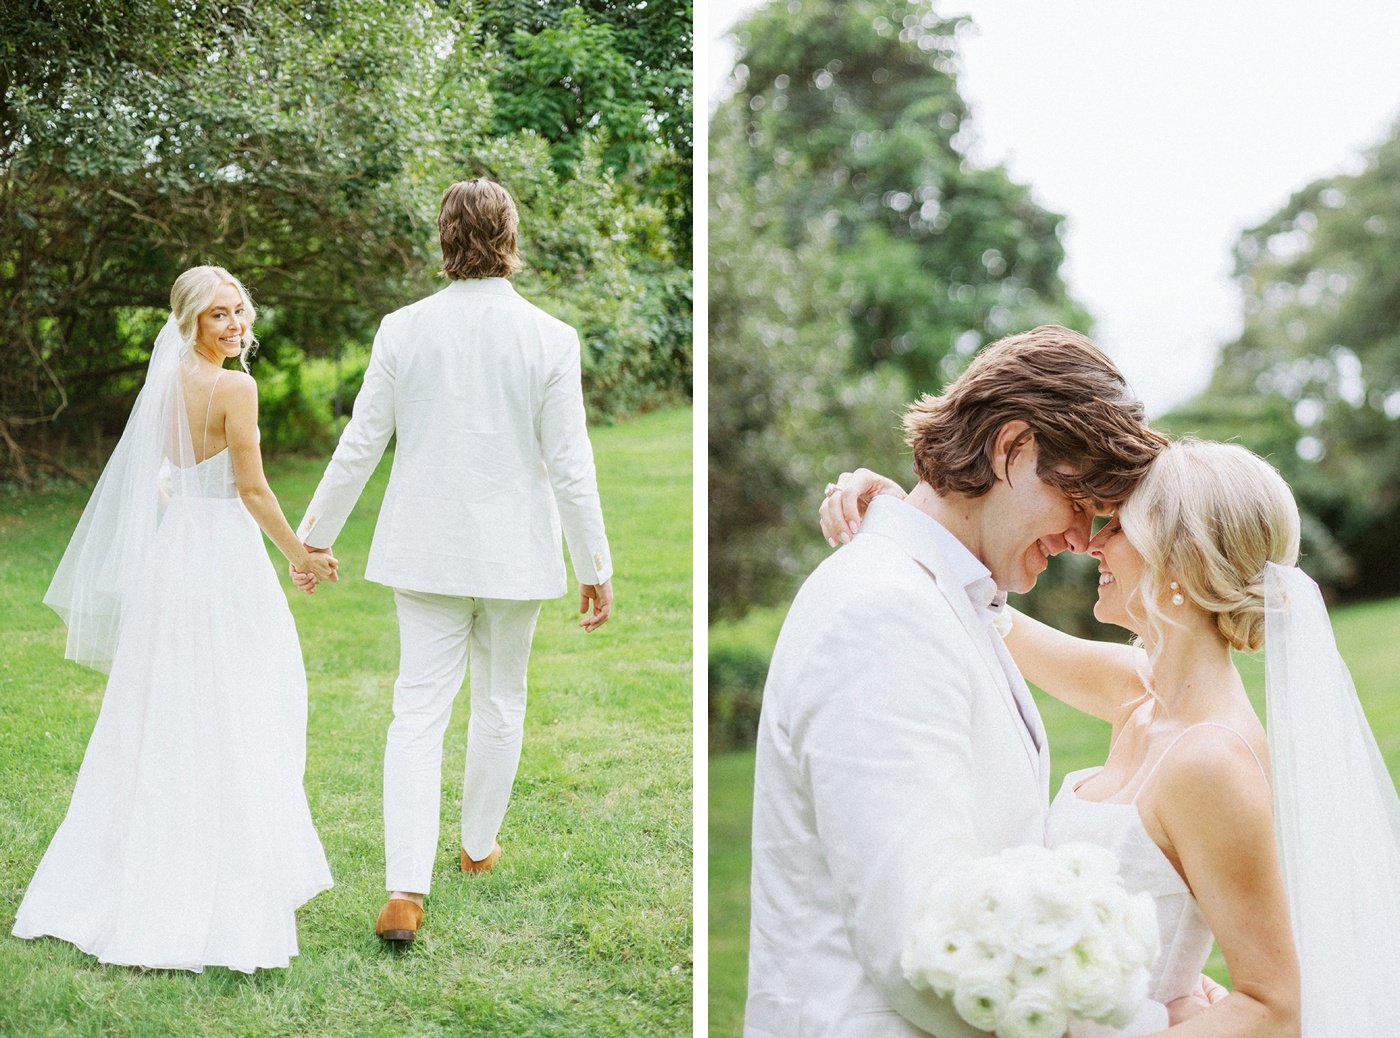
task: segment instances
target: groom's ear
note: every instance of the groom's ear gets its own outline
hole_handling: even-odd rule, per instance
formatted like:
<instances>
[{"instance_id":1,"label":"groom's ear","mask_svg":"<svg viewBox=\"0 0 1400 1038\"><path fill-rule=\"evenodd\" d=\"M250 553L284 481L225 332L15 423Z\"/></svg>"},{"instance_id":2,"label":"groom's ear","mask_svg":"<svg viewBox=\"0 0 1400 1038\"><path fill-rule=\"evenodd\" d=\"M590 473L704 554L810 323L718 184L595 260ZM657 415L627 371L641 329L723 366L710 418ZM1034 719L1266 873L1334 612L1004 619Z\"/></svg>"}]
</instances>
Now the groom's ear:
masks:
<instances>
[{"instance_id":1,"label":"groom's ear","mask_svg":"<svg viewBox=\"0 0 1400 1038\"><path fill-rule=\"evenodd\" d=\"M997 480L1010 484L1009 472L1018 452L1028 448L1034 452L1034 433L1027 422L1018 419L1002 423L993 440L991 454L991 462L993 473Z\"/></svg>"}]
</instances>

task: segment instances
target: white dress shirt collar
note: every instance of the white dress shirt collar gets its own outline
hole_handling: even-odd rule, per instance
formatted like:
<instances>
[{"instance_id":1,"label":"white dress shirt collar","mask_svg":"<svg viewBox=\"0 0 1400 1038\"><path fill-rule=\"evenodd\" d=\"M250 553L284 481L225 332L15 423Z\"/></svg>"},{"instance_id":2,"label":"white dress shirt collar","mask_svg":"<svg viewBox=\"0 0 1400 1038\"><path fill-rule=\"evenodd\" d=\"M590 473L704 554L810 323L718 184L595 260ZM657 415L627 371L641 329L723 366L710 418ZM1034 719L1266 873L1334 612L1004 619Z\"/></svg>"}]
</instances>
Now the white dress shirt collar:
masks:
<instances>
[{"instance_id":1,"label":"white dress shirt collar","mask_svg":"<svg viewBox=\"0 0 1400 1038\"><path fill-rule=\"evenodd\" d=\"M877 522L897 520L913 535L928 544L947 565L956 580L961 584L979 617L991 624L1001 615L1006 603L1006 593L998 589L989 570L954 534L932 517L904 501L888 496L880 496L871 501L865 520L878 516Z\"/></svg>"},{"instance_id":2,"label":"white dress shirt collar","mask_svg":"<svg viewBox=\"0 0 1400 1038\"><path fill-rule=\"evenodd\" d=\"M516 295L514 287L509 279L501 277L451 280L445 290L468 294L507 295Z\"/></svg>"}]
</instances>

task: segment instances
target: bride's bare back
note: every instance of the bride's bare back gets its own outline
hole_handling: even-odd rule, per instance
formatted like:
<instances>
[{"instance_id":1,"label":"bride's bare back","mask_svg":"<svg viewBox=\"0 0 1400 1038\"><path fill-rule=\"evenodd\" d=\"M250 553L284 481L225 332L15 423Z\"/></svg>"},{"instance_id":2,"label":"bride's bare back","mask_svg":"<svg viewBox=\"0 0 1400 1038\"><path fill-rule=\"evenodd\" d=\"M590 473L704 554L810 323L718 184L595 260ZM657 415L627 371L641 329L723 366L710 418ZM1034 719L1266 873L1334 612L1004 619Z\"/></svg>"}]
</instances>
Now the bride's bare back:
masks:
<instances>
[{"instance_id":1,"label":"bride's bare back","mask_svg":"<svg viewBox=\"0 0 1400 1038\"><path fill-rule=\"evenodd\" d=\"M195 461L201 463L223 451L229 444L225 427L228 376L232 374L202 361L196 361L184 375L183 388L186 417Z\"/></svg>"}]
</instances>

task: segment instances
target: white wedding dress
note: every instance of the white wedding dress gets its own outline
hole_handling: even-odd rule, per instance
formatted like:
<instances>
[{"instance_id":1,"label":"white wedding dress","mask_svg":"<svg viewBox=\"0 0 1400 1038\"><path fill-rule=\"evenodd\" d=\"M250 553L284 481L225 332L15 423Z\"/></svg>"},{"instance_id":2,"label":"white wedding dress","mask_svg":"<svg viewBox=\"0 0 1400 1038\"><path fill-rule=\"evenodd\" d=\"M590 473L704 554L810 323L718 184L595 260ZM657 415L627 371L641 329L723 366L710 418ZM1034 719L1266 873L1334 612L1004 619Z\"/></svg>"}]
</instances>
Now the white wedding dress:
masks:
<instances>
[{"instance_id":1,"label":"white wedding dress","mask_svg":"<svg viewBox=\"0 0 1400 1038\"><path fill-rule=\"evenodd\" d=\"M257 525L238 497L229 453L226 449L194 466L164 467L165 492L151 550L123 596L104 700L66 814L19 907L13 933L21 938L59 937L107 963L199 971L212 964L242 971L286 966L297 950L296 908L332 884L327 862L312 823L303 787L307 699L305 672L293 620Z\"/></svg>"},{"instance_id":2,"label":"white wedding dress","mask_svg":"<svg viewBox=\"0 0 1400 1038\"><path fill-rule=\"evenodd\" d=\"M1168 1027L1165 1005L1178 998L1191 994L1212 947L1214 937L1187 884L1144 828L1135 800L1150 783L1157 768L1184 735L1198 727L1216 727L1239 735L1225 726L1207 722L1184 729L1156 761L1131 802L1105 802L1081 798L1076 791L1102 768L1083 769L1067 774L1049 810L1046 832L1047 847L1071 842L1085 842L1104 847L1118 857L1123 884L1129 894L1146 893L1153 899L1157 915L1161 954L1149 977L1148 1002L1130 1026L1119 1029L1077 1020L1070 1029L1072 1038L1123 1038L1154 1033Z\"/></svg>"},{"instance_id":3,"label":"white wedding dress","mask_svg":"<svg viewBox=\"0 0 1400 1038\"><path fill-rule=\"evenodd\" d=\"M1275 826L1299 965L1302 1038L1381 1035L1395 1032L1393 1005L1384 996L1400 973L1400 799L1335 641L1323 597L1315 582L1297 567L1269 563L1264 567L1266 704ZM1050 809L1046 840L1051 847L1073 839L1096 843L1119 854L1125 888L1152 895L1157 911L1163 953L1151 976L1146 1014L1190 991L1213 940L1198 905L1172 866L1144 830L1136 805L1083 800L1076 791L1097 769L1069 774ZM1072 1038L1126 1038L1158 1030L1141 1013L1131 1028L1116 1031L1076 1023Z\"/></svg>"}]
</instances>

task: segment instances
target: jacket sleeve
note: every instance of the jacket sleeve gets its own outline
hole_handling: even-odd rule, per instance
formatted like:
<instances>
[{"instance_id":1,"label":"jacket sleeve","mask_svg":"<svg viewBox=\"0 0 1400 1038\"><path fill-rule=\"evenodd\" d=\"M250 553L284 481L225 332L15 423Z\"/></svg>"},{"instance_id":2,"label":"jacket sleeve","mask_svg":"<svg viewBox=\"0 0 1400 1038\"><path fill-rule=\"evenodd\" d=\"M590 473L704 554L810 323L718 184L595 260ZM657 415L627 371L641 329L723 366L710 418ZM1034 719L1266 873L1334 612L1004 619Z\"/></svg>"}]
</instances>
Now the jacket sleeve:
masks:
<instances>
[{"instance_id":1,"label":"jacket sleeve","mask_svg":"<svg viewBox=\"0 0 1400 1038\"><path fill-rule=\"evenodd\" d=\"M395 429L395 372L389 341L382 322L373 345L369 364L360 390L353 405L352 418L344 430L331 460L315 492L297 532L302 541L314 547L328 548L333 544L378 463Z\"/></svg>"},{"instance_id":2,"label":"jacket sleeve","mask_svg":"<svg viewBox=\"0 0 1400 1038\"><path fill-rule=\"evenodd\" d=\"M569 343L549 376L544 389L537 429L542 453L575 574L580 583L601 584L610 579L613 571L597 487L593 455L587 429L582 389L580 349L577 334L569 328Z\"/></svg>"},{"instance_id":3,"label":"jacket sleeve","mask_svg":"<svg viewBox=\"0 0 1400 1038\"><path fill-rule=\"evenodd\" d=\"M808 679L823 686L809 691L811 708L800 732L800 762L814 808L816 829L839 900L850 945L863 970L889 1006L918 1027L942 1038L985 1038L958 1016L950 1001L910 985L899 962L926 886L951 864L977 854L972 737L973 681L965 655L971 650L950 630L938 630L928 596L910 595L906 603L885 592L878 601L848 603L854 615L834 616L819 659L812 660ZM879 616L879 623L862 622L862 616ZM833 613L847 613L847 607L834 604Z\"/></svg>"}]
</instances>

